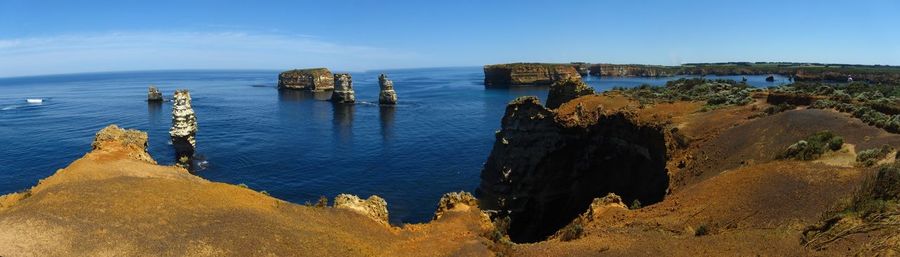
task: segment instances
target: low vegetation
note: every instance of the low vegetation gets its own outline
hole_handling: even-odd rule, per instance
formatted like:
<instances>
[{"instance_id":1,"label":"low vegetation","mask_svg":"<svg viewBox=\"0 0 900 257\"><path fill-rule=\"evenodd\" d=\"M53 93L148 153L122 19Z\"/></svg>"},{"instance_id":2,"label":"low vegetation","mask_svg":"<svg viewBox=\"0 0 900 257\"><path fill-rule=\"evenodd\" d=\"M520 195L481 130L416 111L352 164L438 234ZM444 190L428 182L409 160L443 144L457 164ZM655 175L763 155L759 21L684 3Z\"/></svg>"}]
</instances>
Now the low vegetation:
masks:
<instances>
[{"instance_id":1,"label":"low vegetation","mask_svg":"<svg viewBox=\"0 0 900 257\"><path fill-rule=\"evenodd\" d=\"M780 159L813 160L818 158L827 151L835 151L840 149L844 142L842 137L835 135L829 131L820 131L787 147L778 157Z\"/></svg>"},{"instance_id":2,"label":"low vegetation","mask_svg":"<svg viewBox=\"0 0 900 257\"><path fill-rule=\"evenodd\" d=\"M882 147L870 149L865 150L858 153L856 160L860 165L868 167L874 165L888 156L888 154L894 151L894 148L888 145L883 145Z\"/></svg>"},{"instance_id":3,"label":"low vegetation","mask_svg":"<svg viewBox=\"0 0 900 257\"><path fill-rule=\"evenodd\" d=\"M900 233L900 163L895 162L881 166L875 174L865 179L861 186L847 203L824 215L823 220L817 224L806 228L803 233L803 242L805 246L815 249L822 249L832 242L836 241L854 234L871 232L881 230L887 230L881 235L888 235L881 239L872 239L870 244L865 247L869 250L896 249L897 237Z\"/></svg>"},{"instance_id":4,"label":"low vegetation","mask_svg":"<svg viewBox=\"0 0 900 257\"><path fill-rule=\"evenodd\" d=\"M745 105L752 102L751 93L760 90L752 87L745 83L731 80L709 80L700 78L687 79L683 78L676 80L667 82L665 86L657 86L643 85L639 87L631 88L615 88L612 90L619 90L633 97L642 103L649 103L679 101L705 101L708 108L715 108L723 106L736 105Z\"/></svg>"}]
</instances>

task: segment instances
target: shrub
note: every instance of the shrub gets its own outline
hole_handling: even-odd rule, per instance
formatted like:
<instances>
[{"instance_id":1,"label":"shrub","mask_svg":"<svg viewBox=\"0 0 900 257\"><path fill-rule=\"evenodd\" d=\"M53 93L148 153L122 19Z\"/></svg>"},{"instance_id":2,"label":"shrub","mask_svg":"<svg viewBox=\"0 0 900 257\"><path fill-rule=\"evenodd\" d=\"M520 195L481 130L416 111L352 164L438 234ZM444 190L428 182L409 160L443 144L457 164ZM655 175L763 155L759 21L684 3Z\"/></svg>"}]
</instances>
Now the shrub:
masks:
<instances>
[{"instance_id":1,"label":"shrub","mask_svg":"<svg viewBox=\"0 0 900 257\"><path fill-rule=\"evenodd\" d=\"M638 209L642 208L642 203L637 199L635 199L632 203L629 208L630 209L635 210L633 209Z\"/></svg>"},{"instance_id":2,"label":"shrub","mask_svg":"<svg viewBox=\"0 0 900 257\"><path fill-rule=\"evenodd\" d=\"M832 151L839 150L843 144L843 138L835 135L829 131L821 131L809 136L791 145L780 154L776 158L783 159L812 160L816 159L828 150Z\"/></svg>"},{"instance_id":3,"label":"shrub","mask_svg":"<svg viewBox=\"0 0 900 257\"><path fill-rule=\"evenodd\" d=\"M695 231L694 235L697 236L701 236L708 235L709 232L707 227L704 225L700 225Z\"/></svg>"},{"instance_id":4,"label":"shrub","mask_svg":"<svg viewBox=\"0 0 900 257\"><path fill-rule=\"evenodd\" d=\"M888 154L894 150L894 148L888 145L883 145L882 147L870 149L865 150L858 153L857 156L856 161L860 164L867 167L872 166L881 160L885 158Z\"/></svg>"},{"instance_id":5,"label":"shrub","mask_svg":"<svg viewBox=\"0 0 900 257\"><path fill-rule=\"evenodd\" d=\"M900 165L896 162L888 165L881 166L876 174L867 178L863 181L862 186L854 193L853 198L849 206L842 212L838 215L854 214L862 218L873 217L873 214L883 213L886 210L897 205L897 201L900 200Z\"/></svg>"},{"instance_id":6,"label":"shrub","mask_svg":"<svg viewBox=\"0 0 900 257\"><path fill-rule=\"evenodd\" d=\"M565 242L574 240L580 238L584 235L584 227L580 224L574 223L565 227L558 232L560 240Z\"/></svg>"},{"instance_id":7,"label":"shrub","mask_svg":"<svg viewBox=\"0 0 900 257\"><path fill-rule=\"evenodd\" d=\"M328 198L324 196L320 196L320 197L316 204L315 203L315 207L319 207L320 208L329 206L328 205Z\"/></svg>"},{"instance_id":8,"label":"shrub","mask_svg":"<svg viewBox=\"0 0 900 257\"><path fill-rule=\"evenodd\" d=\"M762 111L768 115L771 115L789 110L792 110L796 108L796 106L786 103L781 103L777 105L771 105Z\"/></svg>"}]
</instances>

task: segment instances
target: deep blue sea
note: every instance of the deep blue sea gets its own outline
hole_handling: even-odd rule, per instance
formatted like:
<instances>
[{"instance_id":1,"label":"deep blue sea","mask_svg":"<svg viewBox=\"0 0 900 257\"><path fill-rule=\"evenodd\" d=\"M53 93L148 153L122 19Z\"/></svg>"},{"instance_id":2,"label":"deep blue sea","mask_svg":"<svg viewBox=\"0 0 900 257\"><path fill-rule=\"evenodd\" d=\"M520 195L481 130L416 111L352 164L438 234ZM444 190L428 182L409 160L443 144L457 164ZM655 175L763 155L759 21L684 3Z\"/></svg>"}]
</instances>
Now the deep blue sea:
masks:
<instances>
[{"instance_id":1,"label":"deep blue sea","mask_svg":"<svg viewBox=\"0 0 900 257\"><path fill-rule=\"evenodd\" d=\"M199 125L196 152L209 162L209 167L195 174L210 180L236 184L243 183L256 190L264 190L276 197L297 203L314 202L322 195L332 198L338 193L351 193L365 197L376 193L387 200L392 222L422 222L430 219L442 193L454 191L473 191L478 184L480 170L489 153L506 104L517 96L534 95L546 99L547 87L523 87L504 89L484 89L482 67L467 67L351 72L358 104L338 107L324 100L331 94L276 90L278 71L158 71L75 74L0 79L0 194L25 190L88 152L95 132L109 124L146 131L150 135L149 151L160 164L173 164L175 152L169 142L168 130L171 123L171 103L153 104L146 102L147 86L156 85L168 99L176 89L190 89ZM589 77L585 80L599 91L615 86L662 85L671 78L603 78ZM377 75L387 73L394 83L400 102L396 107L378 107ZM749 82L757 87L785 83L783 76L776 83L764 82L764 76L748 76ZM27 104L25 98L44 98L43 104ZM725 77L740 80L739 76Z\"/></svg>"}]
</instances>

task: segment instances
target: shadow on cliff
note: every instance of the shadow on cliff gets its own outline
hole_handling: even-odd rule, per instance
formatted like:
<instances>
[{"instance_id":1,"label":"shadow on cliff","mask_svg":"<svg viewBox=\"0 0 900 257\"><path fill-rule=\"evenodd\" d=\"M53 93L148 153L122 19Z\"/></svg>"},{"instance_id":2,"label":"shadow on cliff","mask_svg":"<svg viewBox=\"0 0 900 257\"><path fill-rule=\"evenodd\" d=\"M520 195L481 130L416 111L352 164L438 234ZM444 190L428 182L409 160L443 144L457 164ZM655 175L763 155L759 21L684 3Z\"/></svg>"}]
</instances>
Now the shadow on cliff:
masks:
<instances>
[{"instance_id":1,"label":"shadow on cliff","mask_svg":"<svg viewBox=\"0 0 900 257\"><path fill-rule=\"evenodd\" d=\"M620 111L589 118L594 121L584 127L563 124L555 119L556 113L542 106L536 97L523 97L515 100L507 108L493 148L481 174L481 184L477 191L483 209L498 210L498 215L510 217L509 236L514 242L535 242L544 240L585 211L594 199L613 193L621 196L626 203L652 204L663 200L668 188L669 177L665 166L667 158L665 133L663 127L635 123L631 117Z\"/></svg>"}]
</instances>

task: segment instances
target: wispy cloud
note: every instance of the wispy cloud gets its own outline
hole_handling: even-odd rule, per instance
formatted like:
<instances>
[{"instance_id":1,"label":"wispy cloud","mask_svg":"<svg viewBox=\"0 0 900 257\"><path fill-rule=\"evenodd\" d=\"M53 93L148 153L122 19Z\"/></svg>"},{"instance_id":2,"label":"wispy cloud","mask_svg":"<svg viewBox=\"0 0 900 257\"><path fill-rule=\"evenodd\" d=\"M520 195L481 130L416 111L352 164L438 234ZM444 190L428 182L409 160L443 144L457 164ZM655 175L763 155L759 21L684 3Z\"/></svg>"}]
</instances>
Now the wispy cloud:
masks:
<instances>
[{"instance_id":1,"label":"wispy cloud","mask_svg":"<svg viewBox=\"0 0 900 257\"><path fill-rule=\"evenodd\" d=\"M114 32L83 34L73 34L39 37L0 39L0 77L58 73L125 70L156 69L276 69L312 66L323 66L345 70L358 70L403 65L420 58L417 54L370 46L337 43L316 36L232 31L212 32L160 31L144 31L140 32Z\"/></svg>"}]
</instances>

